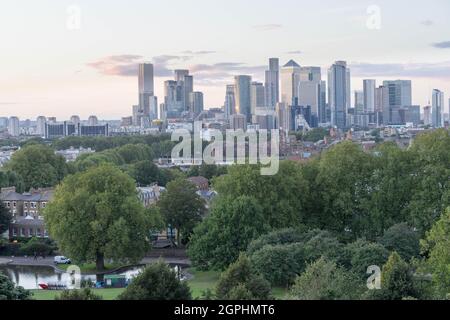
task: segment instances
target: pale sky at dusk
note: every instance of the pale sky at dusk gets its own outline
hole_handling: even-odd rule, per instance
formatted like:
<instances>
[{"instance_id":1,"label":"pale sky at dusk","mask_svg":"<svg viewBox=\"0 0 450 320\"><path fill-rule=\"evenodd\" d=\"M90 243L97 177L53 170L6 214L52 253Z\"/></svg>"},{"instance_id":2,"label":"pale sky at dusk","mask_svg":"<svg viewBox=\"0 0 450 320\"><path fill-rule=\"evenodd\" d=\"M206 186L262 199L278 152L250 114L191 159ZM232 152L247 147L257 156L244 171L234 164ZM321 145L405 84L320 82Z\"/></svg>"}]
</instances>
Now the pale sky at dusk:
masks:
<instances>
[{"instance_id":1,"label":"pale sky at dusk","mask_svg":"<svg viewBox=\"0 0 450 320\"><path fill-rule=\"evenodd\" d=\"M352 71L352 90L362 89L362 78L376 78L379 84L386 79L411 79L413 83L413 103L425 106L434 87L445 92L447 113L450 93L450 0L369 0L313 1L291 0L170 0L124 1L90 0L27 0L2 0L0 6L0 116L16 115L23 119L28 118L35 119L37 115L56 116L60 121L78 113L83 119L94 113L101 119L118 119L131 114L131 106L137 103L137 86L136 63L149 60L155 64L155 89L159 102L163 102L163 81L172 77L171 71L176 68L188 68L194 76L194 90L204 92L206 107L217 107L223 104L226 84L232 82L235 74L249 74L261 82L269 57L279 57L281 65L294 58L301 66L321 66L324 77L328 67L336 60L347 60ZM368 6L378 6L382 12L380 29L367 28ZM69 6L81 9L80 28L70 29L67 24L71 12Z\"/></svg>"}]
</instances>

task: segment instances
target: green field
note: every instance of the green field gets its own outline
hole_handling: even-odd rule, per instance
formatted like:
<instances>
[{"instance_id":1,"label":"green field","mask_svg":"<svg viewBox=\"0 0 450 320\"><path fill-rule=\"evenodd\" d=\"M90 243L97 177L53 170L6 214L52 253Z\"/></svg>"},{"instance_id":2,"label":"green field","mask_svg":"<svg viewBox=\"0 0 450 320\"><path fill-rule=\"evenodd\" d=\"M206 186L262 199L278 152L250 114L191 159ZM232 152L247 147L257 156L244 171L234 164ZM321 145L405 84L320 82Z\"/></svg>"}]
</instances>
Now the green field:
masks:
<instances>
[{"instance_id":1,"label":"green field","mask_svg":"<svg viewBox=\"0 0 450 320\"><path fill-rule=\"evenodd\" d=\"M58 290L31 290L33 293L33 299L38 300L54 300L55 296L60 294L62 292ZM113 300L125 289L118 289L112 288L114 289L92 289L93 292L103 297L104 300Z\"/></svg>"},{"instance_id":2,"label":"green field","mask_svg":"<svg viewBox=\"0 0 450 320\"><path fill-rule=\"evenodd\" d=\"M219 280L220 272L214 271L198 271L194 268L192 268L187 271L194 276L193 279L189 280L188 283L191 289L193 298L197 298L201 297L203 292L208 289L215 290L216 282Z\"/></svg>"}]
</instances>

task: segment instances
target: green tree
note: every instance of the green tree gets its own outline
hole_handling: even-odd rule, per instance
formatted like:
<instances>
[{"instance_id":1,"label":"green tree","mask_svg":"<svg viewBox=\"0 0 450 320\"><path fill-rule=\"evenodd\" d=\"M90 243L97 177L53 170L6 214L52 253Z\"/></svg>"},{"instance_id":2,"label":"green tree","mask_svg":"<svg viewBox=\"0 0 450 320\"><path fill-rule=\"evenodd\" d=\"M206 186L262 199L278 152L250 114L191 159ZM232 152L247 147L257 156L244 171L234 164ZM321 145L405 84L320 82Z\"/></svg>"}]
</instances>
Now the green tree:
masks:
<instances>
[{"instance_id":1,"label":"green tree","mask_svg":"<svg viewBox=\"0 0 450 320\"><path fill-rule=\"evenodd\" d=\"M167 191L163 193L157 205L166 223L177 230L177 237L178 245L181 245L181 233L185 237L189 236L194 228L201 220L206 211L205 202L196 192L197 190L194 184L187 180L182 178L169 182L167 185Z\"/></svg>"},{"instance_id":2,"label":"green tree","mask_svg":"<svg viewBox=\"0 0 450 320\"><path fill-rule=\"evenodd\" d=\"M438 221L434 225L431 230L427 232L425 239L421 241L422 252L428 256L426 263L428 269L432 272L433 285L436 295L440 298L447 298L450 294L450 217L450 208L448 208Z\"/></svg>"},{"instance_id":3,"label":"green tree","mask_svg":"<svg viewBox=\"0 0 450 320\"><path fill-rule=\"evenodd\" d=\"M64 158L60 155L56 155L53 149L47 146L38 144L31 144L14 153L11 159L7 164L7 168L15 172L20 175L24 183L24 187L27 191L31 188L48 187L52 187L61 181L68 172L67 166Z\"/></svg>"},{"instance_id":4,"label":"green tree","mask_svg":"<svg viewBox=\"0 0 450 320\"><path fill-rule=\"evenodd\" d=\"M363 278L367 278L367 271L368 267L373 266L381 266L385 264L389 256L389 252L383 245L366 241L366 240L359 239L352 243L347 244L344 251L347 257L344 261L344 265L357 275Z\"/></svg>"},{"instance_id":5,"label":"green tree","mask_svg":"<svg viewBox=\"0 0 450 320\"><path fill-rule=\"evenodd\" d=\"M293 299L302 300L351 300L358 299L362 292L362 281L355 275L338 266L335 262L329 261L323 257L308 266L305 271L305 272L298 276L291 290L290 294Z\"/></svg>"},{"instance_id":6,"label":"green tree","mask_svg":"<svg viewBox=\"0 0 450 320\"><path fill-rule=\"evenodd\" d=\"M243 254L241 254L236 262L230 265L226 271L222 273L216 287L216 294L218 299L227 300L261 300L272 299L271 290L269 282L260 275L257 272L253 267L248 257Z\"/></svg>"},{"instance_id":7,"label":"green tree","mask_svg":"<svg viewBox=\"0 0 450 320\"><path fill-rule=\"evenodd\" d=\"M305 239L306 227L300 226L296 228L286 228L272 231L261 236L250 243L247 250L247 254L251 255L262 248L267 245L279 245L290 244L304 241Z\"/></svg>"},{"instance_id":8,"label":"green tree","mask_svg":"<svg viewBox=\"0 0 450 320\"><path fill-rule=\"evenodd\" d=\"M117 260L124 260L139 261L149 248L147 237L151 227L149 224L150 218L147 212L137 198L134 181L127 175L115 167L105 164L74 175L68 176L56 190L54 198L45 209L44 213L45 221L51 237L57 241L59 248L77 262L96 261L97 270L103 270L105 257Z\"/></svg>"},{"instance_id":9,"label":"green tree","mask_svg":"<svg viewBox=\"0 0 450 320\"><path fill-rule=\"evenodd\" d=\"M0 237L5 232L9 230L9 227L12 217L10 210L0 201Z\"/></svg>"},{"instance_id":10,"label":"green tree","mask_svg":"<svg viewBox=\"0 0 450 320\"><path fill-rule=\"evenodd\" d=\"M316 191L320 199L315 200L323 205L317 212L317 218L319 223L318 227L334 231L346 239L355 239L364 233L365 229L367 213L363 204L369 193L370 187L369 181L371 177L373 166L371 156L366 153L357 145L351 142L346 141L340 143L324 153L319 162L319 172L316 179Z\"/></svg>"},{"instance_id":11,"label":"green tree","mask_svg":"<svg viewBox=\"0 0 450 320\"><path fill-rule=\"evenodd\" d=\"M16 191L20 193L25 191L24 188L24 183L22 177L15 172L10 170L6 170L4 171L0 171L0 188L8 187L12 187L12 186L16 187Z\"/></svg>"},{"instance_id":12,"label":"green tree","mask_svg":"<svg viewBox=\"0 0 450 320\"><path fill-rule=\"evenodd\" d=\"M228 174L217 177L213 181L214 188L221 196L233 199L242 196L246 196L254 198L258 202L262 209L267 222L272 228L277 229L301 225L306 216L306 203L310 196L309 191L308 184L303 175L302 165L291 161L281 161L278 174L271 176L265 176L261 175L259 166L247 165L236 165L228 168Z\"/></svg>"},{"instance_id":13,"label":"green tree","mask_svg":"<svg viewBox=\"0 0 450 320\"><path fill-rule=\"evenodd\" d=\"M162 261L157 261L159 262L150 265L145 268L143 272L133 279L126 289L118 298L121 300L190 300L191 296L190 289L186 282L183 282L178 279L175 271L170 268L167 264Z\"/></svg>"},{"instance_id":14,"label":"green tree","mask_svg":"<svg viewBox=\"0 0 450 320\"><path fill-rule=\"evenodd\" d=\"M136 181L139 185L143 186L147 186L153 183L157 183L160 185L164 184L164 181L162 181L160 171L154 163L150 161L141 161L134 164L131 169L131 175Z\"/></svg>"},{"instance_id":15,"label":"green tree","mask_svg":"<svg viewBox=\"0 0 450 320\"><path fill-rule=\"evenodd\" d=\"M188 254L194 264L201 269L206 269L210 268L223 270L238 258L240 252L246 250L248 245L251 241L267 231L268 227L260 205L254 198L246 196L240 196L236 198L225 198L221 197L214 201L210 214L195 229L188 248Z\"/></svg>"},{"instance_id":16,"label":"green tree","mask_svg":"<svg viewBox=\"0 0 450 320\"><path fill-rule=\"evenodd\" d=\"M409 265L402 259L398 253L393 252L384 266L383 265L381 276L381 290L379 290L375 296L385 300L400 300L407 297L416 297L417 293L415 288L412 271Z\"/></svg>"},{"instance_id":17,"label":"green tree","mask_svg":"<svg viewBox=\"0 0 450 320\"><path fill-rule=\"evenodd\" d=\"M408 261L412 258L418 256L420 252L420 238L417 232L406 223L399 223L386 230L383 236L379 242L386 248L391 251L396 251L404 260Z\"/></svg>"},{"instance_id":18,"label":"green tree","mask_svg":"<svg viewBox=\"0 0 450 320\"><path fill-rule=\"evenodd\" d=\"M88 288L83 288L85 289L75 290L64 290L59 296L55 296L55 300L79 300L77 301L86 300L103 300L102 296L95 294L92 290Z\"/></svg>"},{"instance_id":19,"label":"green tree","mask_svg":"<svg viewBox=\"0 0 450 320\"><path fill-rule=\"evenodd\" d=\"M31 299L32 293L29 291L24 289L23 287L17 286L5 275L1 272L0 273L0 300L27 300Z\"/></svg>"},{"instance_id":20,"label":"green tree","mask_svg":"<svg viewBox=\"0 0 450 320\"><path fill-rule=\"evenodd\" d=\"M251 262L257 271L274 286L281 286L286 287L291 284L295 279L305 268L305 260L303 246L299 243L293 243L295 244L273 245L267 245L253 253L250 257Z\"/></svg>"}]
</instances>

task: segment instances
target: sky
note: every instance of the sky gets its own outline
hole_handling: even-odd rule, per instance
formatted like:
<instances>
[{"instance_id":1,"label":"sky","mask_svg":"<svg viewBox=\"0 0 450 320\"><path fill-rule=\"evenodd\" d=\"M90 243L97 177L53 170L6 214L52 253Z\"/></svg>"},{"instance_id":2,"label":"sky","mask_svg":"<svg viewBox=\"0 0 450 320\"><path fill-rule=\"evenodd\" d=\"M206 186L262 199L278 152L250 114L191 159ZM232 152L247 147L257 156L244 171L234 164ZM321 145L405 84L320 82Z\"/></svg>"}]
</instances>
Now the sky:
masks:
<instances>
[{"instance_id":1,"label":"sky","mask_svg":"<svg viewBox=\"0 0 450 320\"><path fill-rule=\"evenodd\" d=\"M413 104L427 105L434 87L444 91L447 111L450 92L450 0L369 0L323 0L319 1L287 0L130 0L126 1L110 0L2 0L0 7L0 116L18 116L22 119L35 119L38 115L54 116L63 121L75 113L85 119L93 113L102 119L118 119L131 114L132 106L138 99L137 66L138 62L153 62L155 67L155 89L159 102L163 102L163 82L173 77L173 70L177 68L189 69L194 78L194 90L204 92L205 107L218 107L223 104L226 84L233 82L233 75L248 74L258 81L263 81L269 57L279 57L281 65L292 59L303 66L321 66L325 81L327 68L336 60L346 60L350 66L352 77L352 90L362 90L362 78L376 79L379 85L382 80L399 79L411 79L413 88Z\"/></svg>"}]
</instances>

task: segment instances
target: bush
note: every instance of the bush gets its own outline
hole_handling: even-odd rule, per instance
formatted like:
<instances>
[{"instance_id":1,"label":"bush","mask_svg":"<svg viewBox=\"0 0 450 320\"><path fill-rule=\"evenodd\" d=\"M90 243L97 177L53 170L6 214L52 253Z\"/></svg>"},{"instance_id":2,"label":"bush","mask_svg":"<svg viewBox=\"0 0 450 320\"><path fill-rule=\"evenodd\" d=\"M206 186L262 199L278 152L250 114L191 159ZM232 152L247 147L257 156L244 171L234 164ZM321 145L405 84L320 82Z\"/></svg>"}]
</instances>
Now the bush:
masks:
<instances>
[{"instance_id":1,"label":"bush","mask_svg":"<svg viewBox=\"0 0 450 320\"><path fill-rule=\"evenodd\" d=\"M91 289L87 288L79 290L64 290L59 296L55 296L55 300L100 300L104 299L99 295L96 295Z\"/></svg>"},{"instance_id":2,"label":"bush","mask_svg":"<svg viewBox=\"0 0 450 320\"><path fill-rule=\"evenodd\" d=\"M175 271L171 269L172 268L161 260L145 268L143 272L133 279L131 283L119 297L120 300L191 300L191 292L186 282L182 282L178 279Z\"/></svg>"},{"instance_id":3,"label":"bush","mask_svg":"<svg viewBox=\"0 0 450 320\"><path fill-rule=\"evenodd\" d=\"M42 255L47 255L47 256L52 254L55 248L46 241L34 237L31 239L26 243L22 244L21 249L20 247L20 252L25 255L35 255L33 254Z\"/></svg>"},{"instance_id":4,"label":"bush","mask_svg":"<svg viewBox=\"0 0 450 320\"><path fill-rule=\"evenodd\" d=\"M222 273L217 284L216 292L218 299L227 300L263 300L272 299L271 290L269 282L254 269L248 257L243 254L241 254L236 262L230 265L226 271Z\"/></svg>"},{"instance_id":5,"label":"bush","mask_svg":"<svg viewBox=\"0 0 450 320\"><path fill-rule=\"evenodd\" d=\"M22 287L18 286L15 286L15 285L7 276L0 272L0 300L28 300L30 299L32 294L30 291L26 290Z\"/></svg>"}]
</instances>

